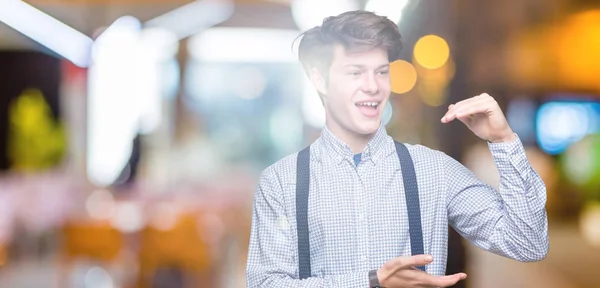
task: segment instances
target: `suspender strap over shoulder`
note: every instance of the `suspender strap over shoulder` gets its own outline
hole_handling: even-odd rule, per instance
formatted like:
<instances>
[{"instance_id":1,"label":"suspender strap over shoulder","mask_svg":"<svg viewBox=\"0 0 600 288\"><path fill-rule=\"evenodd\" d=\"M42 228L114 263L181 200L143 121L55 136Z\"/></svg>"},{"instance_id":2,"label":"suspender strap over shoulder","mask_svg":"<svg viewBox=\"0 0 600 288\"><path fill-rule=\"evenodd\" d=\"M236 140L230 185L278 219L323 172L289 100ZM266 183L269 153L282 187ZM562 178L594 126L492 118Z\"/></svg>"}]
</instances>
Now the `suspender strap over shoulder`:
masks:
<instances>
[{"instance_id":1,"label":"suspender strap over shoulder","mask_svg":"<svg viewBox=\"0 0 600 288\"><path fill-rule=\"evenodd\" d=\"M296 213L297 231L298 249L299 279L305 279L311 276L310 249L308 218L308 205L310 181L310 145L298 153L297 158L296 191ZM424 254L419 197L416 174L411 156L406 146L399 142L395 141L396 151L400 162L403 179L409 226L411 250L412 255ZM425 266L417 266L418 269L425 271Z\"/></svg>"},{"instance_id":2,"label":"suspender strap over shoulder","mask_svg":"<svg viewBox=\"0 0 600 288\"><path fill-rule=\"evenodd\" d=\"M413 162L407 147L402 143L395 141L396 150L400 162L403 179L408 217L409 221L409 227L411 250L411 255L418 255L424 253L421 219L419 196L416 175ZM418 266L417 268L425 272L425 266Z\"/></svg>"},{"instance_id":3,"label":"suspender strap over shoulder","mask_svg":"<svg viewBox=\"0 0 600 288\"><path fill-rule=\"evenodd\" d=\"M296 189L296 213L297 229L298 251L299 275L300 280L311 276L310 251L310 247L308 221L308 204L310 180L310 145L298 153L297 158Z\"/></svg>"}]
</instances>

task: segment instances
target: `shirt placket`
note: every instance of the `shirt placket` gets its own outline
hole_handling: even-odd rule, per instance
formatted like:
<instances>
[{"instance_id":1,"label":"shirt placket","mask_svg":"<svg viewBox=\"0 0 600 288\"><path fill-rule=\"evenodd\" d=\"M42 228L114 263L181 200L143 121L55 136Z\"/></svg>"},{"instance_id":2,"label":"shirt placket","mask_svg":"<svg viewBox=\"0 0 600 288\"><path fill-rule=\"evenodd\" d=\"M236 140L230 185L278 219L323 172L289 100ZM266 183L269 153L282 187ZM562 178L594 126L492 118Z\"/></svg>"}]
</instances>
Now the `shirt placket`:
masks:
<instances>
[{"instance_id":1,"label":"shirt placket","mask_svg":"<svg viewBox=\"0 0 600 288\"><path fill-rule=\"evenodd\" d=\"M356 174L358 179L355 191L355 202L357 214L357 228L359 243L358 247L360 255L359 262L360 260L360 267L364 270L369 269L370 263L369 247L370 243L368 228L367 205L368 204L367 197L368 193L366 185L365 163L363 162L357 167Z\"/></svg>"}]
</instances>

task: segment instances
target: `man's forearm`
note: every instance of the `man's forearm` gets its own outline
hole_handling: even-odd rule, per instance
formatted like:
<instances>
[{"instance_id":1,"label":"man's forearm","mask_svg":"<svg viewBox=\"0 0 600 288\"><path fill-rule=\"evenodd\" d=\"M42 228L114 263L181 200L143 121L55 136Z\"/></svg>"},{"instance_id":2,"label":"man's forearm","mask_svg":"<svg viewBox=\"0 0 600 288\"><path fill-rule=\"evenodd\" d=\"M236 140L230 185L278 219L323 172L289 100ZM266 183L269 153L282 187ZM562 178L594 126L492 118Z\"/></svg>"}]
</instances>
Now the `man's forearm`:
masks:
<instances>
[{"instance_id":1,"label":"man's forearm","mask_svg":"<svg viewBox=\"0 0 600 288\"><path fill-rule=\"evenodd\" d=\"M510 257L520 261L538 261L544 258L548 251L547 215L545 210L546 196L546 189L545 185L539 176L531 166L527 158L524 150L519 140L514 143L505 143L498 145L492 144L492 151L500 176L500 194L505 205L504 212L494 239L505 243L496 247L511 250L503 252L510 254Z\"/></svg>"}]
</instances>

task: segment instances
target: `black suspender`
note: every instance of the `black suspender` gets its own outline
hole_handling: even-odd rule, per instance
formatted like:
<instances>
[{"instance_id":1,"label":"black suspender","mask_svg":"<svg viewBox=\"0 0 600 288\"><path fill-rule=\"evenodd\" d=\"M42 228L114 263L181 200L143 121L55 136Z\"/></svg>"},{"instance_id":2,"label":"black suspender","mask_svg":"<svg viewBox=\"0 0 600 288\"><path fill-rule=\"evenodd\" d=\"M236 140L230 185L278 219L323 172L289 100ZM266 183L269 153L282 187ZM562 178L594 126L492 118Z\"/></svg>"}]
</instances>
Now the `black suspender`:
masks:
<instances>
[{"instance_id":1,"label":"black suspender","mask_svg":"<svg viewBox=\"0 0 600 288\"><path fill-rule=\"evenodd\" d=\"M416 174L411 156L406 146L399 142L395 141L396 151L400 161L405 193L405 197L409 222L409 227L411 250L412 255L424 254L423 238L422 233L420 207ZM417 266L418 269L425 271L425 266Z\"/></svg>"},{"instance_id":2,"label":"black suspender","mask_svg":"<svg viewBox=\"0 0 600 288\"><path fill-rule=\"evenodd\" d=\"M296 191L296 214L297 228L298 250L299 276L300 279L304 279L311 276L310 251L310 247L308 223L308 202L310 179L310 145L308 147L299 152L297 158Z\"/></svg>"},{"instance_id":3,"label":"black suspender","mask_svg":"<svg viewBox=\"0 0 600 288\"><path fill-rule=\"evenodd\" d=\"M310 181L310 145L308 147L299 152L297 156L296 193L296 214L297 228L298 250L299 278L304 279L311 276L310 252L310 247L308 221L308 204ZM420 208L416 175L413 162L407 147L402 143L395 141L396 151L400 162L403 179L409 224L411 251L412 255L424 254L423 238L422 233ZM425 266L418 266L417 268L425 271Z\"/></svg>"}]
</instances>

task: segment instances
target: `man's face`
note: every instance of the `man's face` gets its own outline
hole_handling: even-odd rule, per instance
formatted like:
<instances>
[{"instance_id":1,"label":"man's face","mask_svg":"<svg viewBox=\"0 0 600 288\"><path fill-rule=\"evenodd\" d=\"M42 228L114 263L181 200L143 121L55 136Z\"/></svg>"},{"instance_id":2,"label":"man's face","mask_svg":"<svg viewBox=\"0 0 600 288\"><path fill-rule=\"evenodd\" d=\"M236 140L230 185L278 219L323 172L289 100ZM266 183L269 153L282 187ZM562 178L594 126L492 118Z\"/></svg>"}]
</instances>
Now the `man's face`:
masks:
<instances>
[{"instance_id":1,"label":"man's face","mask_svg":"<svg viewBox=\"0 0 600 288\"><path fill-rule=\"evenodd\" d=\"M380 125L382 114L391 92L388 55L386 50L377 48L366 52L351 54L347 53L342 45L334 46L332 62L325 85L318 90L325 95L323 100L326 113L326 119L328 127L336 132L353 135L368 135L376 132Z\"/></svg>"}]
</instances>

